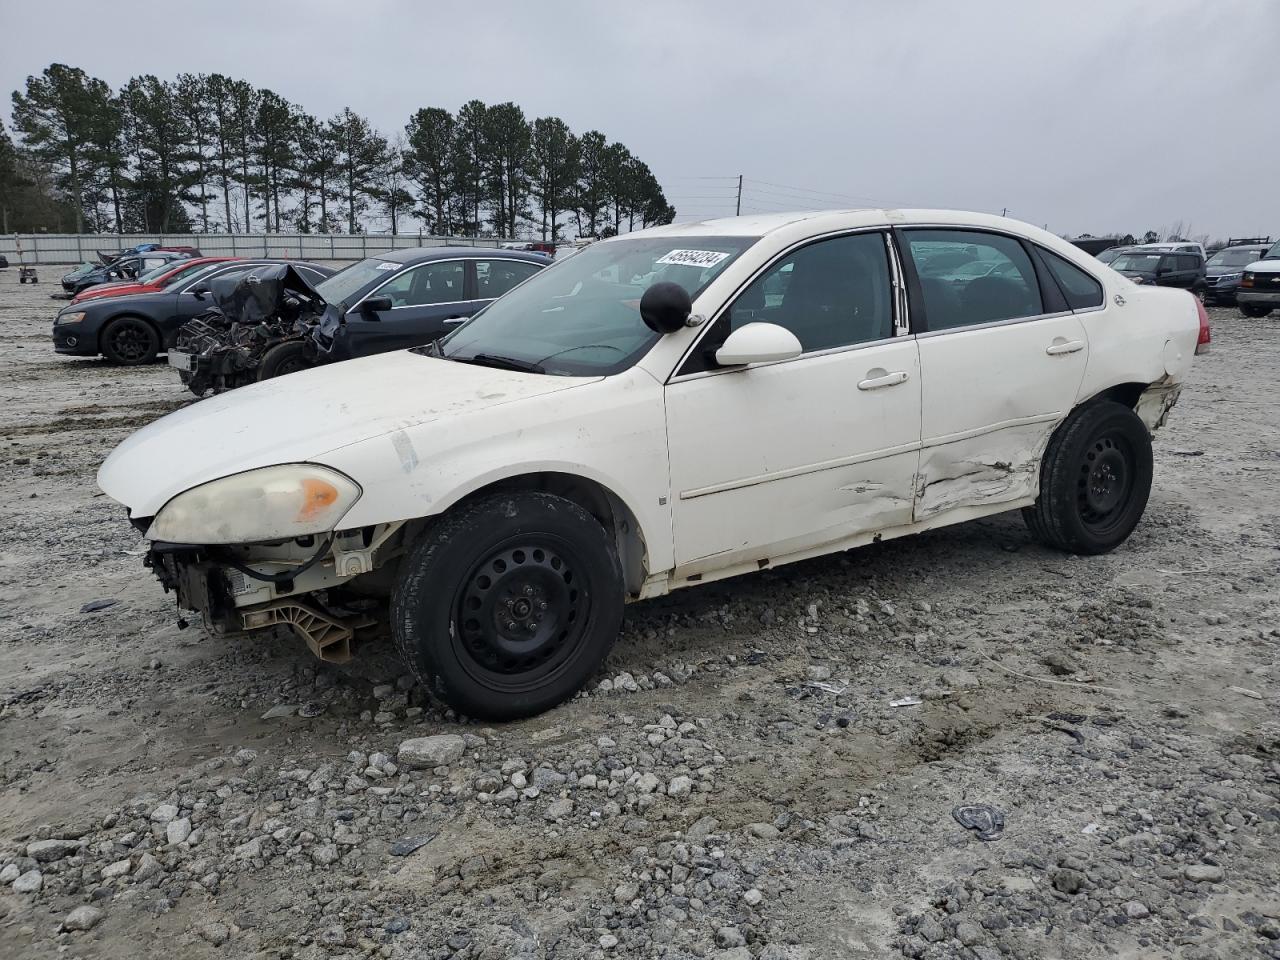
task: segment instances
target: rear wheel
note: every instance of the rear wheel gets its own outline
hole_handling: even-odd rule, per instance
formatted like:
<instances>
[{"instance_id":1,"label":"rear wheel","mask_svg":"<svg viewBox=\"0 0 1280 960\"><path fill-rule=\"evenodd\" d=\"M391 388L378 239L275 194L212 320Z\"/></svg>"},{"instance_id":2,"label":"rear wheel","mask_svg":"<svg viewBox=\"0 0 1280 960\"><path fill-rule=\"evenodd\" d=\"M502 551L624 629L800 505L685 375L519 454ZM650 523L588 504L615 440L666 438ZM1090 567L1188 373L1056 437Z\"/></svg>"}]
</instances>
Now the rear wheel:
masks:
<instances>
[{"instance_id":1,"label":"rear wheel","mask_svg":"<svg viewBox=\"0 0 1280 960\"><path fill-rule=\"evenodd\" d=\"M1075 410L1053 434L1042 462L1040 493L1036 503L1022 512L1034 536L1051 547L1079 554L1100 554L1114 549L1128 537L1141 518L1149 496L1153 470L1150 436L1145 425L1130 408L1112 401L1104 401Z\"/></svg>"},{"instance_id":2,"label":"rear wheel","mask_svg":"<svg viewBox=\"0 0 1280 960\"><path fill-rule=\"evenodd\" d=\"M1251 318L1260 318L1265 317L1270 314L1273 308L1263 305L1249 304L1241 303L1239 306L1241 313L1245 316Z\"/></svg>"},{"instance_id":3,"label":"rear wheel","mask_svg":"<svg viewBox=\"0 0 1280 960\"><path fill-rule=\"evenodd\" d=\"M307 344L299 339L278 344L268 350L264 356L259 367L257 379L261 381L284 375L308 368L313 365L310 359Z\"/></svg>"},{"instance_id":4,"label":"rear wheel","mask_svg":"<svg viewBox=\"0 0 1280 960\"><path fill-rule=\"evenodd\" d=\"M589 512L570 500L539 492L511 492L476 501L434 523L404 562L392 598L393 633L403 656L438 698L468 716L493 720L509 720L537 714L567 699L591 677L612 645L621 624L625 594L621 566L607 530Z\"/></svg>"},{"instance_id":5,"label":"rear wheel","mask_svg":"<svg viewBox=\"0 0 1280 960\"><path fill-rule=\"evenodd\" d=\"M101 353L112 363L129 366L152 362L159 352L160 340L158 333L149 323L137 317L122 317L110 322L101 335Z\"/></svg>"}]
</instances>

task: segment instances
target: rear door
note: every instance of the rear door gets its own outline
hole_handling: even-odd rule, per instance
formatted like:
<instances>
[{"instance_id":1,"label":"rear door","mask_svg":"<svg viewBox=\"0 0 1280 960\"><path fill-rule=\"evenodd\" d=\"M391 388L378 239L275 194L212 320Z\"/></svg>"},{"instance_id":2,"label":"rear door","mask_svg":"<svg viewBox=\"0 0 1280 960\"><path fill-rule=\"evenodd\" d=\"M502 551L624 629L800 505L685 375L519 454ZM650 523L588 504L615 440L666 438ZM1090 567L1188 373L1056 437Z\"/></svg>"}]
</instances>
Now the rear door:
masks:
<instances>
[{"instance_id":1,"label":"rear door","mask_svg":"<svg viewBox=\"0 0 1280 960\"><path fill-rule=\"evenodd\" d=\"M920 348L922 395L922 451L913 518L922 522L945 513L1034 497L1038 487L1040 460L1051 432L1074 404L1088 358L1086 332L1032 246L1015 237L994 232L944 228L899 229L898 233L911 276L912 323ZM998 264L990 273L971 279L952 279L965 273L944 265L961 249L978 259Z\"/></svg>"},{"instance_id":2,"label":"rear door","mask_svg":"<svg viewBox=\"0 0 1280 960\"><path fill-rule=\"evenodd\" d=\"M438 338L450 329L449 320L470 315L471 297L468 287L466 261L461 258L423 263L399 272L363 298L361 302L384 297L391 301L391 309L374 312L365 311L358 305L346 313L347 341L353 357L422 345Z\"/></svg>"}]
</instances>

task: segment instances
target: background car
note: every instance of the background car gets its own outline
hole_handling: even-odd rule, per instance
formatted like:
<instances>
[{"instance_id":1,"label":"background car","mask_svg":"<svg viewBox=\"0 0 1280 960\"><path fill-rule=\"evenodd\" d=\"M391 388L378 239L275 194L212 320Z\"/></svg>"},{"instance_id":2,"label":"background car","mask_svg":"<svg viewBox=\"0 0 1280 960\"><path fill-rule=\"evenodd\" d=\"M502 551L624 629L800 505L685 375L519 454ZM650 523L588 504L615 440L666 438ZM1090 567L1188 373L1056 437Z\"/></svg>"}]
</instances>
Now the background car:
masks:
<instances>
[{"instance_id":1,"label":"background car","mask_svg":"<svg viewBox=\"0 0 1280 960\"><path fill-rule=\"evenodd\" d=\"M172 251L153 251L145 253L127 256L94 268L88 272L77 276L78 271L74 271L63 278L62 284L65 290L73 294L79 294L90 287L113 281L130 281L147 272L176 260L189 259L188 254Z\"/></svg>"},{"instance_id":2,"label":"background car","mask_svg":"<svg viewBox=\"0 0 1280 960\"><path fill-rule=\"evenodd\" d=\"M1207 261L1204 293L1206 302L1214 304L1235 304L1237 291L1245 267L1264 257L1269 249L1268 244L1237 244L1218 251Z\"/></svg>"},{"instance_id":3,"label":"background car","mask_svg":"<svg viewBox=\"0 0 1280 960\"><path fill-rule=\"evenodd\" d=\"M1102 251L1095 256L1101 263L1110 265L1121 255L1134 249L1134 246L1113 246Z\"/></svg>"},{"instance_id":4,"label":"background car","mask_svg":"<svg viewBox=\"0 0 1280 960\"><path fill-rule=\"evenodd\" d=\"M1173 253L1136 248L1124 253L1110 264L1111 268L1137 283L1184 288L1200 294L1205 288L1206 263L1202 256L1192 251Z\"/></svg>"},{"instance_id":5,"label":"background car","mask_svg":"<svg viewBox=\"0 0 1280 960\"><path fill-rule=\"evenodd\" d=\"M96 299L64 307L55 318L53 332L55 351L61 354L79 356L102 355L112 362L123 365L136 365L149 362L173 344L177 331L187 320L208 309L208 280L229 271L243 270L256 264L290 262L311 282L317 283L333 274L333 269L313 263L262 259L211 264L175 285L162 291Z\"/></svg>"},{"instance_id":6,"label":"background car","mask_svg":"<svg viewBox=\"0 0 1280 960\"><path fill-rule=\"evenodd\" d=\"M341 360L422 345L437 339L527 278L548 266L551 261L542 254L493 248L431 247L390 252L353 264L317 286L317 291L327 303L340 308L332 318L316 328L315 345L321 362Z\"/></svg>"},{"instance_id":7,"label":"background car","mask_svg":"<svg viewBox=\"0 0 1280 960\"><path fill-rule=\"evenodd\" d=\"M80 293L72 299L73 304L96 298L141 293L157 292L215 263L240 260L233 257L202 257L188 260L169 261L158 266L132 280L122 280L99 284Z\"/></svg>"},{"instance_id":8,"label":"background car","mask_svg":"<svg viewBox=\"0 0 1280 960\"><path fill-rule=\"evenodd\" d=\"M1280 306L1280 241L1268 249L1261 258L1243 269L1239 286L1236 291L1236 299L1242 314L1252 318L1266 317L1273 309Z\"/></svg>"}]
</instances>

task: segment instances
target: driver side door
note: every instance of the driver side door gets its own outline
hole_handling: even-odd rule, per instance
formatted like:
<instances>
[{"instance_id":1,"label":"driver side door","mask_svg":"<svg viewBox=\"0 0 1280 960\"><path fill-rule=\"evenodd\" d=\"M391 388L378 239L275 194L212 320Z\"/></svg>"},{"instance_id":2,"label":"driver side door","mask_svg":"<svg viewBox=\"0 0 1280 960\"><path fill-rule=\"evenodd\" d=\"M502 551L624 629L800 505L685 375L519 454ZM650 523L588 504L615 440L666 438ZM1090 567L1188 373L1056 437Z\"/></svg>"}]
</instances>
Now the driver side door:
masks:
<instances>
[{"instance_id":1,"label":"driver side door","mask_svg":"<svg viewBox=\"0 0 1280 960\"><path fill-rule=\"evenodd\" d=\"M371 312L359 306L346 313L347 338L353 358L425 344L442 336L451 328L449 320L468 317L472 311L465 259L426 262L400 272L365 297L365 301L386 297L391 301L391 309Z\"/></svg>"},{"instance_id":2,"label":"driver side door","mask_svg":"<svg viewBox=\"0 0 1280 960\"><path fill-rule=\"evenodd\" d=\"M843 539L911 522L921 427L921 403L918 350L902 315L901 283L890 238L881 231L869 231L820 240L785 253L767 267L721 312L667 385L666 398L676 576L687 577L731 567L765 567L776 558L822 553ZM804 352L791 360L730 368L718 367L711 356L732 330L751 322L773 322L794 333Z\"/></svg>"}]
</instances>

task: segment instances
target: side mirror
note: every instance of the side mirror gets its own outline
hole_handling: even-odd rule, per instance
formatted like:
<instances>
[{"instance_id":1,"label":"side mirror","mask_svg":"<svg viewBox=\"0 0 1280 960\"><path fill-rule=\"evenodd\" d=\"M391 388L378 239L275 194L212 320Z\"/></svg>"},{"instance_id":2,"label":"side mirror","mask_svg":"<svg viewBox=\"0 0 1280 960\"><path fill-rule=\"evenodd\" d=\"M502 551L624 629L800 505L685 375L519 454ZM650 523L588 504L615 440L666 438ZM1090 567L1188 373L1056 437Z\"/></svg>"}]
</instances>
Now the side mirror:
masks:
<instances>
[{"instance_id":1,"label":"side mirror","mask_svg":"<svg viewBox=\"0 0 1280 960\"><path fill-rule=\"evenodd\" d=\"M761 322L751 322L732 332L723 345L716 351L715 361L722 366L734 366L792 359L803 352L802 345L792 332L776 324Z\"/></svg>"},{"instance_id":2,"label":"side mirror","mask_svg":"<svg viewBox=\"0 0 1280 960\"><path fill-rule=\"evenodd\" d=\"M360 310L366 320L379 320L378 313L391 310L393 305L390 297L382 296L367 299L360 304Z\"/></svg>"},{"instance_id":3,"label":"side mirror","mask_svg":"<svg viewBox=\"0 0 1280 960\"><path fill-rule=\"evenodd\" d=\"M658 282L646 289L640 301L641 318L650 329L661 334L672 333L684 327L692 311L692 302L688 293L681 285L671 282Z\"/></svg>"},{"instance_id":4,"label":"side mirror","mask_svg":"<svg viewBox=\"0 0 1280 960\"><path fill-rule=\"evenodd\" d=\"M192 288L190 292L198 299L203 300L210 293L208 285L202 283Z\"/></svg>"}]
</instances>

